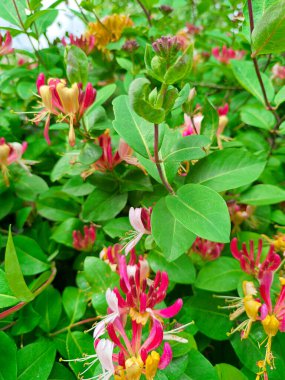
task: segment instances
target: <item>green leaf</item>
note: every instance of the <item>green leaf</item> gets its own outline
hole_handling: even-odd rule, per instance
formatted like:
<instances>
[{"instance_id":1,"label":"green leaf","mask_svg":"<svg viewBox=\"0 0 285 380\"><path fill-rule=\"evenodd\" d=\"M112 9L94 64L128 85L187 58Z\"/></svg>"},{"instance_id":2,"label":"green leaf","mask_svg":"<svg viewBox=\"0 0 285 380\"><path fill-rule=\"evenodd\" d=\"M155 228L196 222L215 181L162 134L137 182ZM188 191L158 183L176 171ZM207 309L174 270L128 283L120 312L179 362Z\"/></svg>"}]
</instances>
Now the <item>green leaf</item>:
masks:
<instances>
[{"instance_id":1,"label":"green leaf","mask_svg":"<svg viewBox=\"0 0 285 380\"><path fill-rule=\"evenodd\" d=\"M254 105L246 105L241 108L241 120L245 123L252 126L263 129L268 131L269 130L273 127L275 123L275 119L273 114L269 111L264 108L261 104L258 104Z\"/></svg>"},{"instance_id":2,"label":"green leaf","mask_svg":"<svg viewBox=\"0 0 285 380\"><path fill-rule=\"evenodd\" d=\"M183 53L183 54L178 57L175 63L168 68L164 76L164 82L167 84L172 84L177 82L181 80L186 77L189 73L192 67L193 57L193 44L191 43Z\"/></svg>"},{"instance_id":3,"label":"green leaf","mask_svg":"<svg viewBox=\"0 0 285 380\"><path fill-rule=\"evenodd\" d=\"M243 274L243 272L240 268L240 265L238 261L232 258L228 257L221 257L214 261L205 264L200 271L197 277L195 284L196 287L205 290L216 292L225 292L234 290L238 287L239 280Z\"/></svg>"},{"instance_id":4,"label":"green leaf","mask_svg":"<svg viewBox=\"0 0 285 380\"><path fill-rule=\"evenodd\" d=\"M83 205L82 212L82 216L84 220L89 221L104 221L112 219L125 207L127 200L128 194L126 193L120 194L116 192L112 193L107 192L99 189L95 189L88 197L86 201Z\"/></svg>"},{"instance_id":5,"label":"green leaf","mask_svg":"<svg viewBox=\"0 0 285 380\"><path fill-rule=\"evenodd\" d=\"M248 380L246 376L243 373L233 366L229 364L226 363L216 364L215 368L217 372L218 376L220 380L230 379L241 380Z\"/></svg>"},{"instance_id":6,"label":"green leaf","mask_svg":"<svg viewBox=\"0 0 285 380\"><path fill-rule=\"evenodd\" d=\"M22 335L32 331L39 323L41 319L41 317L33 308L32 303L30 303L18 312L18 318L16 322L13 326L11 331L13 335Z\"/></svg>"},{"instance_id":7,"label":"green leaf","mask_svg":"<svg viewBox=\"0 0 285 380\"><path fill-rule=\"evenodd\" d=\"M0 269L0 308L3 308L15 305L16 304L19 302L18 298L14 296L11 290L7 281L5 272L4 271Z\"/></svg>"},{"instance_id":8,"label":"green leaf","mask_svg":"<svg viewBox=\"0 0 285 380\"><path fill-rule=\"evenodd\" d=\"M185 372L190 376L191 380L218 380L218 377L214 368L211 364L199 351L192 349L189 354L188 364L187 368ZM226 380L231 380L228 377L227 379L223 379ZM234 378L231 379L232 380L234 380Z\"/></svg>"},{"instance_id":9,"label":"green leaf","mask_svg":"<svg viewBox=\"0 0 285 380\"><path fill-rule=\"evenodd\" d=\"M157 107L157 108L151 104L149 100L150 90L150 81L145 78L136 78L131 84L129 88L129 96L130 104L133 110L140 116L152 123L158 124L163 122L165 118L165 112L163 108Z\"/></svg>"},{"instance_id":10,"label":"green leaf","mask_svg":"<svg viewBox=\"0 0 285 380\"><path fill-rule=\"evenodd\" d=\"M285 200L285 191L279 187L267 184L260 184L252 187L247 191L241 194L239 201L246 204L257 206L274 204L282 202Z\"/></svg>"},{"instance_id":11,"label":"green leaf","mask_svg":"<svg viewBox=\"0 0 285 380\"><path fill-rule=\"evenodd\" d=\"M85 165L89 165L97 161L102 155L102 148L92 142L90 143L86 143L80 153L78 158L79 162L80 162Z\"/></svg>"},{"instance_id":12,"label":"green leaf","mask_svg":"<svg viewBox=\"0 0 285 380\"><path fill-rule=\"evenodd\" d=\"M199 330L201 332L210 338L217 340L227 340L227 332L231 331L232 324L229 318L229 313L218 307L224 306L224 300L222 299L214 298L212 294L208 292L202 291L197 291L186 303L185 301L183 308L185 317L189 321L194 320L195 324Z\"/></svg>"},{"instance_id":13,"label":"green leaf","mask_svg":"<svg viewBox=\"0 0 285 380\"><path fill-rule=\"evenodd\" d=\"M7 191L2 194L1 194L0 213L0 220L2 219L10 213L13 207L15 199L13 195L10 191Z\"/></svg>"},{"instance_id":14,"label":"green leaf","mask_svg":"<svg viewBox=\"0 0 285 380\"><path fill-rule=\"evenodd\" d=\"M212 141L216 135L216 132L218 128L219 122L219 118L217 110L215 108L211 102L208 98L205 98L204 107L204 112L203 110L204 116L201 125L201 134L206 136L207 137Z\"/></svg>"},{"instance_id":15,"label":"green leaf","mask_svg":"<svg viewBox=\"0 0 285 380\"><path fill-rule=\"evenodd\" d=\"M65 183L62 189L64 192L70 195L77 196L77 197L84 196L89 194L94 190L94 186L89 183L84 181L81 176L78 175L71 178Z\"/></svg>"},{"instance_id":16,"label":"green leaf","mask_svg":"<svg viewBox=\"0 0 285 380\"><path fill-rule=\"evenodd\" d=\"M155 206L152 213L151 220L152 230L152 234L156 242L161 248L166 260L171 261L175 260L189 249L197 236L190 232L171 214L166 205L165 198L161 198Z\"/></svg>"},{"instance_id":17,"label":"green leaf","mask_svg":"<svg viewBox=\"0 0 285 380\"><path fill-rule=\"evenodd\" d=\"M202 148L209 144L210 144L210 140L206 136L194 135L183 137L177 141L178 142L172 146L172 151L162 158L165 162L170 161L179 161L179 162L183 161L200 159L206 155L205 151Z\"/></svg>"},{"instance_id":18,"label":"green leaf","mask_svg":"<svg viewBox=\"0 0 285 380\"><path fill-rule=\"evenodd\" d=\"M5 256L5 269L7 281L12 292L19 300L27 302L31 301L35 297L27 286L25 281L23 275L18 259L17 255L13 241L11 231L11 226L9 229L9 233L6 247Z\"/></svg>"},{"instance_id":19,"label":"green leaf","mask_svg":"<svg viewBox=\"0 0 285 380\"><path fill-rule=\"evenodd\" d=\"M69 319L71 324L77 321L81 318L82 318L85 313L87 304L87 300L84 293L79 289L74 287L66 287L63 292L62 300L64 309Z\"/></svg>"},{"instance_id":20,"label":"green leaf","mask_svg":"<svg viewBox=\"0 0 285 380\"><path fill-rule=\"evenodd\" d=\"M119 237L123 236L127 232L132 229L128 217L121 217L109 221L103 228L104 232L112 238Z\"/></svg>"},{"instance_id":21,"label":"green leaf","mask_svg":"<svg viewBox=\"0 0 285 380\"><path fill-rule=\"evenodd\" d=\"M17 380L27 380L36 379L47 380L52 369L55 358L56 350L54 345L51 341L42 340L37 342L29 344L20 350L17 355L18 367L18 375Z\"/></svg>"},{"instance_id":22,"label":"green leaf","mask_svg":"<svg viewBox=\"0 0 285 380\"><path fill-rule=\"evenodd\" d=\"M259 21L255 26L252 35L252 40L253 54L256 55L263 54L280 53L285 50L285 0L280 0L267 9Z\"/></svg>"},{"instance_id":23,"label":"green leaf","mask_svg":"<svg viewBox=\"0 0 285 380\"><path fill-rule=\"evenodd\" d=\"M173 353L173 357L178 357L182 356L186 354L191 350L193 349L193 348L197 350L197 345L193 336L190 334L186 332L182 332L177 335L187 340L189 342L181 344L181 342L172 341L171 343L172 353Z\"/></svg>"},{"instance_id":24,"label":"green leaf","mask_svg":"<svg viewBox=\"0 0 285 380\"><path fill-rule=\"evenodd\" d=\"M82 229L83 225L83 222L78 219L74 218L69 218L55 228L51 237L51 239L61 244L63 244L70 247L73 247L73 238L72 234L74 230L78 230Z\"/></svg>"},{"instance_id":25,"label":"green leaf","mask_svg":"<svg viewBox=\"0 0 285 380\"><path fill-rule=\"evenodd\" d=\"M15 380L17 377L17 362L16 357L17 349L16 345L12 339L6 334L2 331L0 331L0 379L3 380Z\"/></svg>"},{"instance_id":26,"label":"green leaf","mask_svg":"<svg viewBox=\"0 0 285 380\"><path fill-rule=\"evenodd\" d=\"M234 75L240 84L250 93L255 97L264 105L264 99L260 85L252 62L247 61L235 60L231 60L231 63ZM273 100L274 96L274 89L271 80L263 72L261 75L269 102Z\"/></svg>"},{"instance_id":27,"label":"green leaf","mask_svg":"<svg viewBox=\"0 0 285 380\"><path fill-rule=\"evenodd\" d=\"M166 197L166 205L173 216L188 230L201 237L212 241L221 242L228 242L230 233L230 222L228 210L226 203L220 195L211 189L205 186L195 184L189 184L181 187L175 196L170 195Z\"/></svg>"},{"instance_id":28,"label":"green leaf","mask_svg":"<svg viewBox=\"0 0 285 380\"><path fill-rule=\"evenodd\" d=\"M88 109L85 114L88 120L88 117L93 113L95 109L102 105L104 103L112 96L116 89L116 84L110 84L106 86L97 91L96 98L96 100Z\"/></svg>"},{"instance_id":29,"label":"green leaf","mask_svg":"<svg viewBox=\"0 0 285 380\"><path fill-rule=\"evenodd\" d=\"M79 152L77 151L73 151L67 153L59 159L53 168L50 175L51 181L54 182L58 180L67 175L73 174L74 170L74 162L77 161Z\"/></svg>"},{"instance_id":30,"label":"green leaf","mask_svg":"<svg viewBox=\"0 0 285 380\"><path fill-rule=\"evenodd\" d=\"M71 332L69 331L67 335L66 344L67 351L68 353L68 357L70 360L74 360L69 362L69 365L74 372L78 379L78 374L86 370L86 365L82 362L76 361L74 359L79 359L86 355L94 355L94 344L92 336L79 331ZM92 368L85 372L84 375L87 378L93 377L96 366L95 364Z\"/></svg>"},{"instance_id":31,"label":"green leaf","mask_svg":"<svg viewBox=\"0 0 285 380\"><path fill-rule=\"evenodd\" d=\"M42 16L36 20L36 25L38 34L41 35L46 32L48 27L54 22L58 15L59 11L56 9L50 9L48 13L40 15ZM35 15L39 12L38 11L34 13Z\"/></svg>"},{"instance_id":32,"label":"green leaf","mask_svg":"<svg viewBox=\"0 0 285 380\"><path fill-rule=\"evenodd\" d=\"M88 59L86 55L83 50L78 47L74 45L66 47L65 51L64 56L66 67L66 71L68 80L72 83L83 83L84 86L87 82L88 76Z\"/></svg>"},{"instance_id":33,"label":"green leaf","mask_svg":"<svg viewBox=\"0 0 285 380\"><path fill-rule=\"evenodd\" d=\"M12 24L17 26L21 28L21 23L18 16L17 12L15 8L11 2L11 0L2 0L1 4L0 13L0 17ZM26 16L25 10L26 8L26 1L24 0L17 0L17 7L22 21L25 22Z\"/></svg>"},{"instance_id":34,"label":"green leaf","mask_svg":"<svg viewBox=\"0 0 285 380\"><path fill-rule=\"evenodd\" d=\"M195 269L191 260L189 256L185 255L181 256L177 259L175 261L169 262L165 260L163 253L160 252L156 250L149 253L147 258L151 267L154 272L161 271L167 271L170 281L181 284L192 284L195 280Z\"/></svg>"},{"instance_id":35,"label":"green leaf","mask_svg":"<svg viewBox=\"0 0 285 380\"><path fill-rule=\"evenodd\" d=\"M41 195L38 200L36 206L37 204L37 209L39 214L47 219L54 221L63 221L78 214L80 210L80 206L70 197L65 193L61 192L56 188L52 188L46 193Z\"/></svg>"},{"instance_id":36,"label":"green leaf","mask_svg":"<svg viewBox=\"0 0 285 380\"><path fill-rule=\"evenodd\" d=\"M14 241L15 247L17 251L18 258L22 271L23 275L31 275L38 274L49 269L50 269L50 264L48 261L46 256L36 241L26 236L19 235L14 237Z\"/></svg>"},{"instance_id":37,"label":"green leaf","mask_svg":"<svg viewBox=\"0 0 285 380\"><path fill-rule=\"evenodd\" d=\"M136 168L132 168L124 173L121 178L122 178L122 182L120 184L120 191L123 192L139 190L140 191L146 191L151 192L153 191L153 187L149 176L145 175L143 171Z\"/></svg>"},{"instance_id":38,"label":"green leaf","mask_svg":"<svg viewBox=\"0 0 285 380\"><path fill-rule=\"evenodd\" d=\"M18 197L27 201L35 201L39 195L44 193L48 190L48 186L46 182L40 177L35 175L27 175L26 173L22 175L15 179L14 183L15 187L15 191Z\"/></svg>"},{"instance_id":39,"label":"green leaf","mask_svg":"<svg viewBox=\"0 0 285 380\"><path fill-rule=\"evenodd\" d=\"M76 380L76 379L75 375L71 372L63 365L59 363L55 362L52 370L49 376L48 380Z\"/></svg>"},{"instance_id":40,"label":"green leaf","mask_svg":"<svg viewBox=\"0 0 285 380\"><path fill-rule=\"evenodd\" d=\"M39 295L35 301L34 306L35 311L42 317L41 321L39 325L42 330L46 332L51 332L56 326L60 319L61 313L62 312L61 297L59 291L55 289L50 285L43 293Z\"/></svg>"},{"instance_id":41,"label":"green leaf","mask_svg":"<svg viewBox=\"0 0 285 380\"><path fill-rule=\"evenodd\" d=\"M277 107L284 102L285 102L285 86L283 86L278 92L275 97L274 101L277 106Z\"/></svg>"},{"instance_id":42,"label":"green leaf","mask_svg":"<svg viewBox=\"0 0 285 380\"><path fill-rule=\"evenodd\" d=\"M123 95L116 98L113 102L115 117L113 124L115 130L134 150L140 154L145 157L151 157L153 153L154 129L152 123L151 123L140 117L131 109L128 96Z\"/></svg>"},{"instance_id":43,"label":"green leaf","mask_svg":"<svg viewBox=\"0 0 285 380\"><path fill-rule=\"evenodd\" d=\"M219 192L232 189L246 185L256 180L260 176L264 169L266 164L266 161L257 157L243 149L232 148L217 151L209 155L201 160L191 168L187 181L193 183L198 183L210 187Z\"/></svg>"}]
</instances>

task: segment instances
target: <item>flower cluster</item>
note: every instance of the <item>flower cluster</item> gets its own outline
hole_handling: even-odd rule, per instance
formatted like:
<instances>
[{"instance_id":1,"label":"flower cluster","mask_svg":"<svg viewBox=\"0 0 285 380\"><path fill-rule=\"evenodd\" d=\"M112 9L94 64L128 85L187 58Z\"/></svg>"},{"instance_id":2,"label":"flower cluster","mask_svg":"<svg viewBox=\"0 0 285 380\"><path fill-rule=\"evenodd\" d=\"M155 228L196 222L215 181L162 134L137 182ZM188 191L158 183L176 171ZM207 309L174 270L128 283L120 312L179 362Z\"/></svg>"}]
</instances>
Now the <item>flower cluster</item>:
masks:
<instances>
[{"instance_id":1,"label":"flower cluster","mask_svg":"<svg viewBox=\"0 0 285 380\"><path fill-rule=\"evenodd\" d=\"M7 143L4 138L0 138L0 166L5 183L8 187L9 183L8 175L9 176L8 168L11 164L16 163L28 171L26 164L31 164L34 162L25 160L22 157L27 148L27 142L23 142L22 144L17 142Z\"/></svg>"},{"instance_id":2,"label":"flower cluster","mask_svg":"<svg viewBox=\"0 0 285 380\"><path fill-rule=\"evenodd\" d=\"M229 64L231 59L235 59L239 60L242 59L245 54L245 51L242 50L242 51L231 49L233 48L228 48L225 46L223 46L221 50L220 47L214 47L212 50L212 54L216 60L217 59L220 62L224 64Z\"/></svg>"},{"instance_id":3,"label":"flower cluster","mask_svg":"<svg viewBox=\"0 0 285 380\"><path fill-rule=\"evenodd\" d=\"M14 49L12 47L12 39L11 35L9 31L8 30L5 36L5 40L1 34L0 35L0 56L2 56L13 53L14 51Z\"/></svg>"},{"instance_id":4,"label":"flower cluster","mask_svg":"<svg viewBox=\"0 0 285 380\"><path fill-rule=\"evenodd\" d=\"M92 248L96 239L96 229L94 225L90 225L88 228L88 226L84 226L84 231L83 235L80 231L76 230L73 231L73 246L76 250L81 251L90 251Z\"/></svg>"},{"instance_id":5,"label":"flower cluster","mask_svg":"<svg viewBox=\"0 0 285 380\"><path fill-rule=\"evenodd\" d=\"M215 260L220 257L221 253L224 248L224 244L220 243L213 242L208 240L197 237L193 244L190 251L194 252L200 256L203 260L207 261L211 261Z\"/></svg>"},{"instance_id":6,"label":"flower cluster","mask_svg":"<svg viewBox=\"0 0 285 380\"><path fill-rule=\"evenodd\" d=\"M93 23L89 23L88 28L86 35L87 37L94 36L95 38L95 47L101 51L106 52L106 47L110 42L114 42L118 41L121 37L122 33L125 28L133 26L133 22L128 16L124 15L113 14L106 17L100 21Z\"/></svg>"},{"instance_id":7,"label":"flower cluster","mask_svg":"<svg viewBox=\"0 0 285 380\"><path fill-rule=\"evenodd\" d=\"M69 43L70 45L74 45L78 47L83 50L86 54L87 55L91 54L94 49L95 45L95 38L93 35L87 36L81 35L80 37L76 37L72 34L69 34ZM65 38L63 37L61 41L64 46L66 46L68 45Z\"/></svg>"},{"instance_id":8,"label":"flower cluster","mask_svg":"<svg viewBox=\"0 0 285 380\"><path fill-rule=\"evenodd\" d=\"M98 377L107 380L114 376L114 379L139 380L143 374L147 380L153 380L158 369L163 369L168 366L172 359L172 350L170 344L163 341L172 339L187 343L185 339L176 337L175 333L180 332L182 328L166 332L164 319L172 318L181 310L183 303L180 298L170 306L162 309L157 309L157 305L165 299L169 281L166 272L157 272L153 280L148 279L149 269L146 262L141 257L137 259L133 251L128 265L125 256L119 253L119 246L112 252L108 247L101 256L107 255L109 262L116 260L116 267L120 277L120 289L108 289L106 293L106 299L108 306L108 314L95 325L93 334L94 340L95 355L81 359L86 361L92 358L92 363L79 375L81 376L99 361L102 367L103 374ZM127 326L131 326L129 331ZM96 376L91 379L99 378Z\"/></svg>"},{"instance_id":9,"label":"flower cluster","mask_svg":"<svg viewBox=\"0 0 285 380\"><path fill-rule=\"evenodd\" d=\"M57 116L59 122L65 122L69 123L69 144L74 147L75 141L75 129L86 110L94 103L96 96L96 90L93 88L91 83L88 83L85 90L82 90L82 84L74 83L69 89L64 79L49 79L46 84L45 76L41 73L38 77L37 82L37 87L39 95L41 99L40 105L41 109L32 121L37 124L42 120L46 119L44 131L44 136L49 145L50 143L49 132L50 118L51 114Z\"/></svg>"},{"instance_id":10,"label":"flower cluster","mask_svg":"<svg viewBox=\"0 0 285 380\"><path fill-rule=\"evenodd\" d=\"M103 134L98 137L95 143L102 148L102 155L97 161L90 165L90 168L84 171L81 175L84 179L96 171L103 172L109 171L113 171L115 167L123 161L131 165L137 166L144 171L144 169L139 163L137 159L133 154L133 151L130 147L124 140L120 139L118 149L119 150L113 151L112 144L112 140L107 129Z\"/></svg>"},{"instance_id":11,"label":"flower cluster","mask_svg":"<svg viewBox=\"0 0 285 380\"><path fill-rule=\"evenodd\" d=\"M227 202L228 209L230 214L231 222L233 223L233 227L232 232L234 233L239 231L240 230L240 226L244 221L248 221L252 224L254 224L254 221L252 217L253 213L254 213L255 207L248 205L242 204L238 204L235 200L231 200Z\"/></svg>"},{"instance_id":12,"label":"flower cluster","mask_svg":"<svg viewBox=\"0 0 285 380\"><path fill-rule=\"evenodd\" d=\"M231 251L234 257L240 261L241 269L246 273L255 277L258 281L258 287L251 281L243 281L243 297L225 297L228 304L225 308L236 309L230 315L230 320L235 320L246 312L247 319L240 323L237 327L232 329L229 335L237 331L241 331L241 339L248 338L253 323L260 323L267 337L261 345L267 340L265 358L257 363L258 367L257 380L262 376L268 380L267 365L272 370L274 367L274 357L272 351L272 338L276 335L278 331L285 332L285 279L280 277L280 286L274 307L272 296L272 285L274 276L281 264L281 257L273 251L275 246L271 245L268 252L265 257L261 261L263 240L259 240L258 245L257 254L254 253L254 244L251 240L249 251L243 242L241 251L238 247L236 237L231 241Z\"/></svg>"},{"instance_id":13,"label":"flower cluster","mask_svg":"<svg viewBox=\"0 0 285 380\"><path fill-rule=\"evenodd\" d=\"M166 36L162 36L162 37L158 39L154 42L152 44L153 49L157 55L169 61L174 57L175 57L177 53L181 48L181 46L179 42L177 37Z\"/></svg>"}]
</instances>

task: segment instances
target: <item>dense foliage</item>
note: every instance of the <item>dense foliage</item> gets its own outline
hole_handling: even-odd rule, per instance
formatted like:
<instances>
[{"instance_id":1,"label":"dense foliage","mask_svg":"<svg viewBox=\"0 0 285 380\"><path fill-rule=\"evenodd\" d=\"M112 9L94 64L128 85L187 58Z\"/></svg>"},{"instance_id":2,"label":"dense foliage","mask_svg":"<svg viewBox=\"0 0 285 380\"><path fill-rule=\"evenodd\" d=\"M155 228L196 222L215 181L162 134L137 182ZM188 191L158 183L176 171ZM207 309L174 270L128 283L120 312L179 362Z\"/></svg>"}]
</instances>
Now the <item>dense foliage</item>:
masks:
<instances>
[{"instance_id":1,"label":"dense foliage","mask_svg":"<svg viewBox=\"0 0 285 380\"><path fill-rule=\"evenodd\" d=\"M285 280L283 256L285 251L284 169L285 159L285 0L259 0L242 2L235 0L151 0L123 1L77 0L72 6L68 1L58 0L49 5L40 0L2 0L0 8L0 90L0 250L0 378L7 380L69 380L74 379L159 380L283 380L285 372ZM86 27L81 37L68 32L51 39L50 32L68 10L76 23L80 19ZM30 49L15 49L15 41L25 35Z\"/></svg>"}]
</instances>

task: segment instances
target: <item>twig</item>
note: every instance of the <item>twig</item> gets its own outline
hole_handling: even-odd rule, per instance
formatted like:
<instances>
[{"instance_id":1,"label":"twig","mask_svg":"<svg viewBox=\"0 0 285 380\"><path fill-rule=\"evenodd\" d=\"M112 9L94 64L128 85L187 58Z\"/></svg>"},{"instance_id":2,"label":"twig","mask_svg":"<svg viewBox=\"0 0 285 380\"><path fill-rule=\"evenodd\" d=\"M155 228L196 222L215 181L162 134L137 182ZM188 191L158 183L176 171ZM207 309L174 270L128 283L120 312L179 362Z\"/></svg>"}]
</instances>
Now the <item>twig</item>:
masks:
<instances>
[{"instance_id":1,"label":"twig","mask_svg":"<svg viewBox=\"0 0 285 380\"><path fill-rule=\"evenodd\" d=\"M279 123L280 119L277 113L271 105L268 99L264 85L261 75L257 60L255 56L251 56L254 64L255 71L260 85L264 100L268 110L270 110L273 114L276 120L277 124ZM252 34L254 27L254 21L252 5L252 1L248 0L248 7L250 24L250 28L251 34Z\"/></svg>"},{"instance_id":2,"label":"twig","mask_svg":"<svg viewBox=\"0 0 285 380\"><path fill-rule=\"evenodd\" d=\"M57 271L57 270L54 263L52 263L52 268L51 273L49 277L46 282L42 285L33 293L35 297L39 295L45 288L47 288L54 279L56 275ZM21 309L29 303L23 301L1 313L0 314L0 320L3 319Z\"/></svg>"},{"instance_id":3,"label":"twig","mask_svg":"<svg viewBox=\"0 0 285 380\"><path fill-rule=\"evenodd\" d=\"M140 0L137 0L137 2L140 6L145 14L147 18L149 26L151 27L152 26L151 13L148 11Z\"/></svg>"},{"instance_id":4,"label":"twig","mask_svg":"<svg viewBox=\"0 0 285 380\"><path fill-rule=\"evenodd\" d=\"M49 334L50 338L51 337L55 336L72 328L80 325L96 321L99 318L97 317L92 317L94 318L89 318L72 324L63 328L59 330Z\"/></svg>"},{"instance_id":5,"label":"twig","mask_svg":"<svg viewBox=\"0 0 285 380\"><path fill-rule=\"evenodd\" d=\"M224 90L243 90L243 88L242 87L232 86L225 86L212 83L194 82L190 81L190 83L194 86L210 88Z\"/></svg>"},{"instance_id":6,"label":"twig","mask_svg":"<svg viewBox=\"0 0 285 380\"><path fill-rule=\"evenodd\" d=\"M158 152L159 132L159 126L158 124L154 124L154 157L156 166L161 180L163 184L170 194L174 195L175 193L173 189L169 183L164 175L161 165Z\"/></svg>"},{"instance_id":7,"label":"twig","mask_svg":"<svg viewBox=\"0 0 285 380\"><path fill-rule=\"evenodd\" d=\"M265 65L263 69L263 72L265 72L269 65L272 57L272 54L269 54Z\"/></svg>"},{"instance_id":8,"label":"twig","mask_svg":"<svg viewBox=\"0 0 285 380\"><path fill-rule=\"evenodd\" d=\"M82 10L82 9L77 0L74 0L82 16L86 23L89 23L89 21L86 16Z\"/></svg>"}]
</instances>

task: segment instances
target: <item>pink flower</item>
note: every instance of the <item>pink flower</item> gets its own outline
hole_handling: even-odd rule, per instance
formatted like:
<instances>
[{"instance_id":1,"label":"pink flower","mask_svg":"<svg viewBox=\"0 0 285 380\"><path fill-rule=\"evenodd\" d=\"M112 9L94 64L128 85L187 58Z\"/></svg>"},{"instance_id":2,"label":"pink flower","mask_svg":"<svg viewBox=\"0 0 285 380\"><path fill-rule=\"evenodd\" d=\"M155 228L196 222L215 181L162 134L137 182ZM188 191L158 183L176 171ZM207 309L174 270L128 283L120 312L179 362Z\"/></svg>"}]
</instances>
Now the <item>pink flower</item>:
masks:
<instances>
[{"instance_id":1,"label":"pink flower","mask_svg":"<svg viewBox=\"0 0 285 380\"><path fill-rule=\"evenodd\" d=\"M87 36L81 35L80 37L76 37L72 34L69 34L70 45L74 45L78 47L83 50L86 54L87 55L92 54L90 53L94 50L95 44L95 38L93 35ZM64 46L68 45L67 44L65 38L63 37L61 41Z\"/></svg>"},{"instance_id":2,"label":"pink flower","mask_svg":"<svg viewBox=\"0 0 285 380\"><path fill-rule=\"evenodd\" d=\"M92 248L94 244L96 237L96 230L95 226L91 224L88 228L88 226L84 226L84 231L83 235L80 231L74 230L73 233L73 247L78 250L81 251L90 251Z\"/></svg>"},{"instance_id":3,"label":"pink flower","mask_svg":"<svg viewBox=\"0 0 285 380\"><path fill-rule=\"evenodd\" d=\"M5 41L1 34L0 35L0 56L3 56L14 52L14 50L12 47L12 39L11 35L9 31L8 30L5 37Z\"/></svg>"},{"instance_id":4,"label":"pink flower","mask_svg":"<svg viewBox=\"0 0 285 380\"><path fill-rule=\"evenodd\" d=\"M262 246L263 244L262 239L259 239L258 246L257 254L255 256L254 249L254 243L252 239L250 242L250 247L249 252L245 243L242 243L242 247L241 251L238 247L238 243L237 238L233 238L231 242L230 246L233 257L239 261L242 270L247 273L256 277L257 279L262 280L265 273L270 272L274 272L279 266L281 262L280 256L274 252L274 247L275 246L271 245L265 258L261 263Z\"/></svg>"},{"instance_id":5,"label":"pink flower","mask_svg":"<svg viewBox=\"0 0 285 380\"><path fill-rule=\"evenodd\" d=\"M136 245L145 233L146 234L151 234L151 218L150 220L152 210L150 207L149 209L143 208L135 208L131 207L129 211L129 219L131 224L135 231L132 231L131 234L132 237L130 241L126 244L125 249L125 253L128 254Z\"/></svg>"},{"instance_id":6,"label":"pink flower","mask_svg":"<svg viewBox=\"0 0 285 380\"><path fill-rule=\"evenodd\" d=\"M282 66L278 63L277 63L273 66L272 70L272 74L273 74L272 78L274 79L278 79L276 78L283 80L285 79L285 66Z\"/></svg>"},{"instance_id":7,"label":"pink flower","mask_svg":"<svg viewBox=\"0 0 285 380\"><path fill-rule=\"evenodd\" d=\"M27 148L27 142L20 143L16 142L10 143L6 143L5 138L0 138L0 166L5 182L7 186L9 185L8 174L9 176L8 170L8 166L14 163L18 164L27 171L29 171L29 167L25 164L33 164L33 161L24 160L22 157Z\"/></svg>"},{"instance_id":8,"label":"pink flower","mask_svg":"<svg viewBox=\"0 0 285 380\"><path fill-rule=\"evenodd\" d=\"M193 116L191 121L191 119L190 116L185 113L184 114L184 123L183 127L184 127L182 134L184 137L187 136L195 134L200 134L201 126L203 118L203 115L199 113L199 114ZM193 124L192 122L193 119ZM194 123L194 127L193 125Z\"/></svg>"},{"instance_id":9,"label":"pink flower","mask_svg":"<svg viewBox=\"0 0 285 380\"><path fill-rule=\"evenodd\" d=\"M203 27L201 26L197 26L193 24L189 23L186 23L187 32L192 35L199 34L203 29Z\"/></svg>"},{"instance_id":10,"label":"pink flower","mask_svg":"<svg viewBox=\"0 0 285 380\"><path fill-rule=\"evenodd\" d=\"M208 240L197 237L191 248L191 250L200 255L204 260L208 261L212 261L220 257L221 253L224 248L224 244L220 243L213 242Z\"/></svg>"},{"instance_id":11,"label":"pink flower","mask_svg":"<svg viewBox=\"0 0 285 380\"><path fill-rule=\"evenodd\" d=\"M45 77L42 73L38 75L37 84L38 92L41 98L41 106L43 108L32 121L37 124L44 119L46 119L44 131L44 136L49 145L50 143L49 135L50 115L54 115L58 117L58 121L69 123L69 144L74 147L75 141L75 132L74 127L77 126L85 111L94 103L96 96L96 90L93 88L91 83L87 83L85 91L82 90L82 84L74 83L69 89L66 85L66 81L62 79L49 79L47 84L45 84Z\"/></svg>"},{"instance_id":12,"label":"pink flower","mask_svg":"<svg viewBox=\"0 0 285 380\"><path fill-rule=\"evenodd\" d=\"M245 54L245 51L233 50L232 48L228 48L224 45L220 51L220 48L218 47L214 47L212 50L212 55L220 62L224 64L229 64L231 59L235 59L239 60L242 59Z\"/></svg>"},{"instance_id":13,"label":"pink flower","mask_svg":"<svg viewBox=\"0 0 285 380\"><path fill-rule=\"evenodd\" d=\"M219 116L225 116L227 115L229 111L229 107L228 103L225 103L224 106L222 106L218 107L217 111L218 111Z\"/></svg>"}]
</instances>

